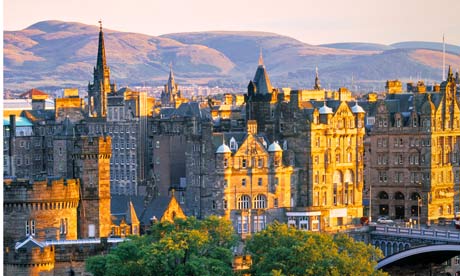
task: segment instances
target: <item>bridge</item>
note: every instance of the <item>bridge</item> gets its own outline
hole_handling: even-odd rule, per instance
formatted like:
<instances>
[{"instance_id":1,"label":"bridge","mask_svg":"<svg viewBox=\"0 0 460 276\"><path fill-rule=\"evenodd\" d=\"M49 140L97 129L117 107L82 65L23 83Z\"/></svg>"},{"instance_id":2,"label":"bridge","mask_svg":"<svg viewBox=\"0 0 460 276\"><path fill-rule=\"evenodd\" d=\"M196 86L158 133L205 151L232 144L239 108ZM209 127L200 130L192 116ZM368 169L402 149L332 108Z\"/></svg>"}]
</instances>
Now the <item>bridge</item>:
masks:
<instances>
[{"instance_id":1,"label":"bridge","mask_svg":"<svg viewBox=\"0 0 460 276\"><path fill-rule=\"evenodd\" d=\"M377 269L382 269L390 273L390 275L402 275L414 271L428 271L432 275L433 268L439 268L442 263L456 256L460 255L460 231L453 229L423 228L423 229L379 225L370 227L369 243L381 249L385 257L378 262Z\"/></svg>"}]
</instances>

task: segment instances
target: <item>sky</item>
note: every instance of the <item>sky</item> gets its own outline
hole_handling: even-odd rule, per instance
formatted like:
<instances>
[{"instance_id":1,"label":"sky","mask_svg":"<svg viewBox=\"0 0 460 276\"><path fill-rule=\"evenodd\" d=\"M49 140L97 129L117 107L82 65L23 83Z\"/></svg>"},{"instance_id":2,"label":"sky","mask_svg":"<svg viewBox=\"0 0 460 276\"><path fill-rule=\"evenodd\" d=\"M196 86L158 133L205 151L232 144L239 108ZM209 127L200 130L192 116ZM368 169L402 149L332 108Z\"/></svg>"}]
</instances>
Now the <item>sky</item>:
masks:
<instances>
[{"instance_id":1,"label":"sky","mask_svg":"<svg viewBox=\"0 0 460 276\"><path fill-rule=\"evenodd\" d=\"M4 30L21 30L37 22L47 20L57 20L77 22L98 26L98 21L102 20L104 28L114 30L156 35L171 33L218 30L235 31L261 31L272 32L293 37L306 43L317 45L320 44L342 42L366 42L388 44L404 41L425 41L442 42L443 33L447 44L460 45L460 0L264 0L106 0L4 0Z\"/></svg>"}]
</instances>

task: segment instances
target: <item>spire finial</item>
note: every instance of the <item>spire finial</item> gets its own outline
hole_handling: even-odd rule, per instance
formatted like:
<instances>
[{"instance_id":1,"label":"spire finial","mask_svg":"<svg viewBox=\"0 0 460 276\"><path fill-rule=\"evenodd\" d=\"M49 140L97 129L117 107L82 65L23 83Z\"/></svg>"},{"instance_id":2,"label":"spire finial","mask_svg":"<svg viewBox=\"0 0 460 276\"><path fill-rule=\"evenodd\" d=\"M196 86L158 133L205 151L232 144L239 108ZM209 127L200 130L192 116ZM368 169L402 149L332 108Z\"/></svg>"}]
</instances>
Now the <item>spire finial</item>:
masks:
<instances>
[{"instance_id":1,"label":"spire finial","mask_svg":"<svg viewBox=\"0 0 460 276\"><path fill-rule=\"evenodd\" d=\"M102 22L101 18L98 22L100 26L100 31L102 31Z\"/></svg>"},{"instance_id":2,"label":"spire finial","mask_svg":"<svg viewBox=\"0 0 460 276\"><path fill-rule=\"evenodd\" d=\"M259 60L258 63L259 66L264 65L263 57L262 52L262 47L260 46Z\"/></svg>"}]
</instances>

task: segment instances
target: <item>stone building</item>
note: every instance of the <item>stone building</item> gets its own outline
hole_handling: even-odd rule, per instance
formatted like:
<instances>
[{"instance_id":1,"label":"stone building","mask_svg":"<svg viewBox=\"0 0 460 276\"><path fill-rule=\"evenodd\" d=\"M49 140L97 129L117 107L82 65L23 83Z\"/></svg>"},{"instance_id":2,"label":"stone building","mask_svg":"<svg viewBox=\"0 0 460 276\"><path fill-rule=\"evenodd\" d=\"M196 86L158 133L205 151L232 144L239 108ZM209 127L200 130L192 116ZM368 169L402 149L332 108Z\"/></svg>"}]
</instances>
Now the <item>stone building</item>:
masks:
<instances>
[{"instance_id":1,"label":"stone building","mask_svg":"<svg viewBox=\"0 0 460 276\"><path fill-rule=\"evenodd\" d=\"M149 180L149 169L147 147L148 117L152 115L155 100L147 96L146 92L139 92L133 91L128 88L116 89L115 85L110 83L110 72L106 59L104 37L101 25L99 35L99 42L97 60L93 75L94 82L88 86L88 112L85 120L80 122L80 127L90 135L109 135L112 139L111 178L110 182L112 194L124 194L137 195L140 189L139 185L144 187Z\"/></svg>"},{"instance_id":2,"label":"stone building","mask_svg":"<svg viewBox=\"0 0 460 276\"><path fill-rule=\"evenodd\" d=\"M379 102L375 116L375 123L369 134L370 142L368 170L366 173L367 181L372 188L372 217L388 216L394 219L411 219L425 223L436 221L441 217L452 219L459 208L458 194L460 181L459 160L460 113L454 77L450 68L445 82L441 82L441 92L425 92L390 94L384 100Z\"/></svg>"},{"instance_id":3,"label":"stone building","mask_svg":"<svg viewBox=\"0 0 460 276\"><path fill-rule=\"evenodd\" d=\"M177 108L183 103L187 102L187 99L183 98L182 95L181 91L178 89L178 85L175 81L174 75L173 73L172 66L170 66L170 70L168 79L167 84L164 85L164 89L161 93L160 98L162 108L163 107L170 107Z\"/></svg>"},{"instance_id":4,"label":"stone building","mask_svg":"<svg viewBox=\"0 0 460 276\"><path fill-rule=\"evenodd\" d=\"M317 222L325 230L330 229L354 223L362 216L362 193L364 181L363 177L364 163L363 159L365 130L364 123L365 112L359 105L342 101L331 100L322 102L314 101L299 101L297 92L292 93L290 102L280 104L280 114L279 137L286 145L286 151L294 156L294 164L299 170L299 180L296 197L296 210L302 213L304 217L312 216L314 220L322 220ZM296 220L294 211L292 220Z\"/></svg>"},{"instance_id":5,"label":"stone building","mask_svg":"<svg viewBox=\"0 0 460 276\"><path fill-rule=\"evenodd\" d=\"M214 186L209 185L202 191L206 194L213 193L213 200L202 200L206 210L216 213L222 213L233 222L238 234L244 236L264 229L267 224L278 218L270 212L273 210L291 208L293 203L291 188L293 189L291 180L294 176L295 169L283 162L283 150L276 141L267 146L266 138L257 134L257 122L249 119L247 126L247 131L242 136L237 133L222 133L222 143L215 152ZM218 141L221 135L215 134L214 141ZM242 138L238 141L235 137Z\"/></svg>"},{"instance_id":6,"label":"stone building","mask_svg":"<svg viewBox=\"0 0 460 276\"><path fill-rule=\"evenodd\" d=\"M257 131L271 139L280 141L283 149L283 158L286 163L298 169L293 177L291 194L292 200L291 209L286 211L286 220L297 227L317 230L321 229L328 230L354 223L362 217L362 205L363 173L364 165L363 161L365 128L364 123L365 111L355 103L351 102L351 93L346 89L342 88L336 92L328 91L321 89L319 77L316 73L314 90L291 90L289 97L285 97L284 93L276 89L265 89L271 86L267 72L260 60L254 80L250 82L246 96L247 108L247 118L256 120L262 127Z\"/></svg>"},{"instance_id":7,"label":"stone building","mask_svg":"<svg viewBox=\"0 0 460 276\"><path fill-rule=\"evenodd\" d=\"M197 146L200 142L203 136L210 135L211 131L211 120L209 111L201 109L195 101L181 104L178 108L162 108L160 114L154 117L151 126L151 139L152 143L151 147L153 160L151 160L155 185L155 191L149 192L158 196L167 195L171 189L175 189L180 202L183 204L184 190L189 179L186 167L188 160L188 155L197 151ZM192 162L199 162L196 159Z\"/></svg>"},{"instance_id":8,"label":"stone building","mask_svg":"<svg viewBox=\"0 0 460 276\"><path fill-rule=\"evenodd\" d=\"M77 209L80 198L80 183L78 179L49 179L42 181L32 182L28 180L22 180L4 179L4 244L10 246L27 236L31 236L39 240L50 240L73 239L77 239Z\"/></svg>"}]
</instances>

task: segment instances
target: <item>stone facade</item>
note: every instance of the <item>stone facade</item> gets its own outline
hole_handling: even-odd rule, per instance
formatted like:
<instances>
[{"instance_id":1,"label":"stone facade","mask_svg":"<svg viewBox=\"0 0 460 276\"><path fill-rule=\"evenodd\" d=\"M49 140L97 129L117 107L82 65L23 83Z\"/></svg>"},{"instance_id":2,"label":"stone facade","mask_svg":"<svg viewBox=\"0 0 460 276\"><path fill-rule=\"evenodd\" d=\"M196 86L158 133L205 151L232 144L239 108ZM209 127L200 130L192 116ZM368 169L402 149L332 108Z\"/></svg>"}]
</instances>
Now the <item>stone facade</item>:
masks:
<instances>
[{"instance_id":1,"label":"stone facade","mask_svg":"<svg viewBox=\"0 0 460 276\"><path fill-rule=\"evenodd\" d=\"M80 197L80 182L76 179L61 179L35 182L6 179L4 182L4 235L5 245L12 246L17 241L28 235L34 236L36 239L43 240L77 239L77 209Z\"/></svg>"},{"instance_id":2,"label":"stone facade","mask_svg":"<svg viewBox=\"0 0 460 276\"><path fill-rule=\"evenodd\" d=\"M419 220L423 223L435 222L441 217L452 219L459 210L459 204L458 197L453 196L459 193L460 173L458 167L459 162L460 132L460 112L456 90L455 79L449 69L448 79L441 84L441 92L389 94L385 100L379 103L375 117L376 121L370 133L370 155L368 167L366 174L368 183L372 186L372 217L387 216L397 219L408 219Z\"/></svg>"},{"instance_id":3,"label":"stone facade","mask_svg":"<svg viewBox=\"0 0 460 276\"><path fill-rule=\"evenodd\" d=\"M77 177L79 177L81 182L81 199L79 209L80 222L79 227L79 237L83 238L102 237L108 237L111 232L110 199L110 173L111 141L111 137L81 137L77 142L76 148L79 150L75 152L74 157L76 161L77 171Z\"/></svg>"}]
</instances>

